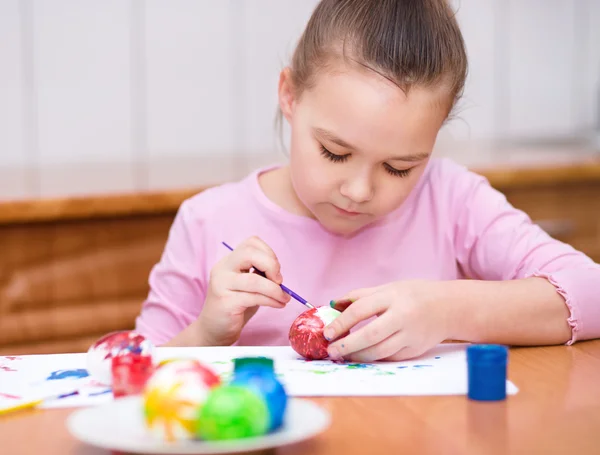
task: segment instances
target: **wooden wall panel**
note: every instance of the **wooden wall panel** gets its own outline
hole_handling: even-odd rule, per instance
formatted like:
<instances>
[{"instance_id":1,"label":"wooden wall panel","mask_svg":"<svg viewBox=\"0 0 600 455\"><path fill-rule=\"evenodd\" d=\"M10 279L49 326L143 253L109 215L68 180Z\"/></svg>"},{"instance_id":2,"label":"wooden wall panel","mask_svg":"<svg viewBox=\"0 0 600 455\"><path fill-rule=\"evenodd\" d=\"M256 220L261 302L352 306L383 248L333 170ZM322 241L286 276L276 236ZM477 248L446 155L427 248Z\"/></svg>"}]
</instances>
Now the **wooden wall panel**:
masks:
<instances>
[{"instance_id":1,"label":"wooden wall panel","mask_svg":"<svg viewBox=\"0 0 600 455\"><path fill-rule=\"evenodd\" d=\"M532 187L508 188L503 191L514 206L524 211L554 238L567 243L589 255L593 260L600 263L600 182L587 182L580 184L548 185Z\"/></svg>"},{"instance_id":2,"label":"wooden wall panel","mask_svg":"<svg viewBox=\"0 0 600 455\"><path fill-rule=\"evenodd\" d=\"M148 289L147 280L151 268L160 258L174 214L150 216L136 216L119 218L53 222L0 226L0 353L51 352L82 349L82 340L114 330L132 328Z\"/></svg>"}]
</instances>

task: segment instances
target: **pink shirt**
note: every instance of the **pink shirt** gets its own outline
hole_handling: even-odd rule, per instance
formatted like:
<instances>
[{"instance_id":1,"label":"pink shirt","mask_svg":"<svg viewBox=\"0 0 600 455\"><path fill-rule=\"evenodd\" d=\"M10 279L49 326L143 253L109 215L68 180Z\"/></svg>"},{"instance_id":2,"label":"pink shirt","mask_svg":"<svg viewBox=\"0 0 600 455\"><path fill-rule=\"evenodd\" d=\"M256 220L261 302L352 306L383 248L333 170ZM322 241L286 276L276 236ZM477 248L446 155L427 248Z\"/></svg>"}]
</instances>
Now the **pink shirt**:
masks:
<instances>
[{"instance_id":1,"label":"pink shirt","mask_svg":"<svg viewBox=\"0 0 600 455\"><path fill-rule=\"evenodd\" d=\"M174 220L163 255L149 275L150 292L136 321L136 329L159 345L166 342L197 318L202 308L212 266L228 252L222 241L234 247L248 237L256 235L270 245L280 260L284 284L318 307L352 290L407 279L450 280L468 277L485 280L507 280L535 276L546 277L565 299L571 313L572 339L568 342L600 337L600 266L570 246L553 239L531 221L526 214L512 207L501 193L492 188L484 178L448 160L432 159L416 187L401 207L352 238L338 237L324 230L316 220L286 212L267 198L258 184L258 170L240 181L208 189L185 201ZM243 330L237 345L287 345L289 325L306 307L292 299L285 309L260 308Z\"/></svg>"}]
</instances>

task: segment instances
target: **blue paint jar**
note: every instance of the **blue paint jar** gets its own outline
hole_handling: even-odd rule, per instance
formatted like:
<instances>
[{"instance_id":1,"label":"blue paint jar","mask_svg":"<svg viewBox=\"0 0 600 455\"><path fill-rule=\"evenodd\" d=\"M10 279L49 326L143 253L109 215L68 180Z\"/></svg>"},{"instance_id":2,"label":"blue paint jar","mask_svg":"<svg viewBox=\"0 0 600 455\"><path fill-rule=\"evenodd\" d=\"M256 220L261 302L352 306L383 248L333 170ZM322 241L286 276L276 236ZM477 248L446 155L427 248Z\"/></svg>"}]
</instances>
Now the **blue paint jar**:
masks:
<instances>
[{"instance_id":1,"label":"blue paint jar","mask_svg":"<svg viewBox=\"0 0 600 455\"><path fill-rule=\"evenodd\" d=\"M269 431L278 429L282 424L288 400L287 394L281 382L277 379L274 369L274 363L272 359L264 357L243 357L234 360L234 370L231 384L247 387L263 397L267 405L269 411L270 419Z\"/></svg>"},{"instance_id":2,"label":"blue paint jar","mask_svg":"<svg viewBox=\"0 0 600 455\"><path fill-rule=\"evenodd\" d=\"M473 400L482 401L499 401L506 399L506 391L507 369L508 350L507 346L487 344L470 345L467 349L468 377L468 397Z\"/></svg>"}]
</instances>

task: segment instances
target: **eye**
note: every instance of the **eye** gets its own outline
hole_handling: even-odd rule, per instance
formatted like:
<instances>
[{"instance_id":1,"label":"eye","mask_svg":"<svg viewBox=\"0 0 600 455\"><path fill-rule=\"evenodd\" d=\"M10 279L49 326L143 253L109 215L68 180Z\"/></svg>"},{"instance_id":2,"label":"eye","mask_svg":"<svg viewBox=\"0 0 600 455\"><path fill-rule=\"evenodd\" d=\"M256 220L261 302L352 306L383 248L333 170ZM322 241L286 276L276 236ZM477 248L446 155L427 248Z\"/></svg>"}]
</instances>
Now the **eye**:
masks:
<instances>
[{"instance_id":1,"label":"eye","mask_svg":"<svg viewBox=\"0 0 600 455\"><path fill-rule=\"evenodd\" d=\"M326 158L331 161L334 162L342 162L346 161L349 157L349 154L343 155L338 155L333 153L328 150L322 145L320 145L321 154Z\"/></svg>"},{"instance_id":2,"label":"eye","mask_svg":"<svg viewBox=\"0 0 600 455\"><path fill-rule=\"evenodd\" d=\"M386 163L384 166L387 172L392 175L398 177L407 177L410 173L412 170L412 168L400 170L396 169L392 167Z\"/></svg>"}]
</instances>

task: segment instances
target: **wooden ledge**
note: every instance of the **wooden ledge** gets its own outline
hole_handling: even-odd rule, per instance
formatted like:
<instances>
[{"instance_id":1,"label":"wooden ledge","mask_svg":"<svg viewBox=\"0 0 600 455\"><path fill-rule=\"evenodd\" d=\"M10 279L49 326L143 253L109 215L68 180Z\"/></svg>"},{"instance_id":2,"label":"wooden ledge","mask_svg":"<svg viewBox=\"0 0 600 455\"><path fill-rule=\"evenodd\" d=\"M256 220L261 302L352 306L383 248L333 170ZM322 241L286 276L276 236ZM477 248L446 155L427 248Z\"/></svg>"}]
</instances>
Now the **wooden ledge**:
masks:
<instances>
[{"instance_id":1,"label":"wooden ledge","mask_svg":"<svg viewBox=\"0 0 600 455\"><path fill-rule=\"evenodd\" d=\"M474 169L477 172L483 175L489 180L491 185L500 190L515 188L564 184L572 184L590 182L600 182L600 158L591 158L591 159L565 164L556 164L529 166L500 166L480 170Z\"/></svg>"},{"instance_id":2,"label":"wooden ledge","mask_svg":"<svg viewBox=\"0 0 600 455\"><path fill-rule=\"evenodd\" d=\"M174 213L184 200L206 189L201 187L194 189L171 190L156 192L145 192L122 194L96 195L76 197L0 202L0 224L8 224L46 222L62 220L109 218L128 216L150 215L168 213Z\"/></svg>"}]
</instances>

